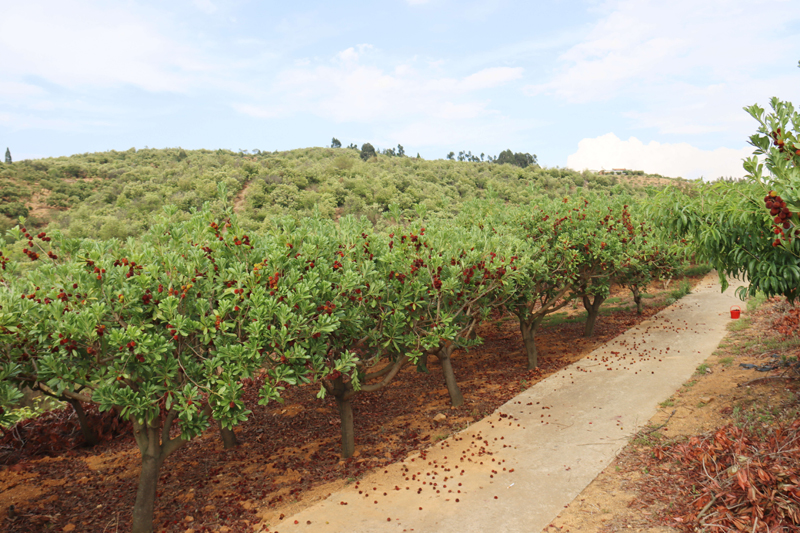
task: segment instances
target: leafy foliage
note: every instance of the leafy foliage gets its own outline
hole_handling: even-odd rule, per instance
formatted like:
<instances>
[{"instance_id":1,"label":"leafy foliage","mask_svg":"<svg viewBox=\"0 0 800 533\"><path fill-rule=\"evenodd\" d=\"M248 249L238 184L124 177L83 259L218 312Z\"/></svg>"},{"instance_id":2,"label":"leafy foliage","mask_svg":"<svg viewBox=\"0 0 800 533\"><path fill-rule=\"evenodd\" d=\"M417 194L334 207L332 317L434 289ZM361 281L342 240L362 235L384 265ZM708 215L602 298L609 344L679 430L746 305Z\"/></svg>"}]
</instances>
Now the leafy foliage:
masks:
<instances>
[{"instance_id":1,"label":"leafy foliage","mask_svg":"<svg viewBox=\"0 0 800 533\"><path fill-rule=\"evenodd\" d=\"M663 191L653 205L652 216L680 236L687 236L699 257L710 262L720 272L723 288L727 286L726 277L745 276L750 285L738 289L741 297L754 296L761 291L768 296L783 295L792 300L797 299L800 285L800 245L797 238L800 221L797 214L800 209L800 145L796 133L800 128L800 117L791 104L774 98L771 102L772 112L768 113L756 105L745 109L759 122L758 132L750 137L750 142L755 148L753 156L743 162L748 174L746 181L705 184L689 194L672 189Z\"/></svg>"},{"instance_id":2,"label":"leafy foliage","mask_svg":"<svg viewBox=\"0 0 800 533\"><path fill-rule=\"evenodd\" d=\"M626 178L531 165L524 167L500 164L383 156L374 148L365 162L357 150L313 148L284 152L164 149L114 151L21 162L0 166L0 211L7 217L0 217L0 229L8 229L19 216L26 216L28 227L59 229L70 237L123 238L144 234L164 205L176 205L185 218L191 209L207 204L214 213L222 213L222 204L216 193L220 182L227 186L227 201L235 204L242 226L252 232L275 215L308 216L316 214L333 219L349 214L365 216L377 224L392 204L397 204L405 217L416 216L415 207L422 206L429 215L452 217L464 201L493 198L520 205L542 197L553 198L588 190L614 195L630 194L643 199L664 181L651 180L652 185L635 185Z\"/></svg>"}]
</instances>

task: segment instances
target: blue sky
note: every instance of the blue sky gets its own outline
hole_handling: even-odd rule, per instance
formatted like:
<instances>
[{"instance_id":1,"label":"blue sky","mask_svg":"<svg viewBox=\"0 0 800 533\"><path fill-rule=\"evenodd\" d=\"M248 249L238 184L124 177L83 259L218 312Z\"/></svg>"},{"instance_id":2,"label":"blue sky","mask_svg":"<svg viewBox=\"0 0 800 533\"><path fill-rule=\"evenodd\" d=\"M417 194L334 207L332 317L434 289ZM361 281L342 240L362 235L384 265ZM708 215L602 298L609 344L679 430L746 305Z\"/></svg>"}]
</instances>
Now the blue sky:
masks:
<instances>
[{"instance_id":1,"label":"blue sky","mask_svg":"<svg viewBox=\"0 0 800 533\"><path fill-rule=\"evenodd\" d=\"M402 144L408 154L434 159L462 150L495 155L505 149L538 154L541 165L594 169L624 167L689 178L743 175L741 159L751 153L746 141L756 124L741 108L757 102L765 107L772 96L800 103L800 8L790 0L622 1L401 0L365 2L175 0L168 2L65 0L0 1L0 149L9 146L14 160L136 147L166 147L280 150L329 144L334 135L344 144L370 142L381 149Z\"/></svg>"}]
</instances>

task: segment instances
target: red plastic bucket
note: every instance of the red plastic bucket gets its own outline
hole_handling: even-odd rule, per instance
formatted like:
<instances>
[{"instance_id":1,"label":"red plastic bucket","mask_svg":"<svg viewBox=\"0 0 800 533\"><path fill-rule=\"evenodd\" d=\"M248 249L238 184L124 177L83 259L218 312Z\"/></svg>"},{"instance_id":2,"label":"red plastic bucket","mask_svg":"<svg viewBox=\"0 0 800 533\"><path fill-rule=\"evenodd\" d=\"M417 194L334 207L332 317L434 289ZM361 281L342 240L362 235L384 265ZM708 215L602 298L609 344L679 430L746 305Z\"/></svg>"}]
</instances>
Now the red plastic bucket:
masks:
<instances>
[{"instance_id":1,"label":"red plastic bucket","mask_svg":"<svg viewBox=\"0 0 800 533\"><path fill-rule=\"evenodd\" d=\"M732 306L730 310L731 316L732 319L736 319L740 318L741 309L740 307L735 305L736 306Z\"/></svg>"}]
</instances>

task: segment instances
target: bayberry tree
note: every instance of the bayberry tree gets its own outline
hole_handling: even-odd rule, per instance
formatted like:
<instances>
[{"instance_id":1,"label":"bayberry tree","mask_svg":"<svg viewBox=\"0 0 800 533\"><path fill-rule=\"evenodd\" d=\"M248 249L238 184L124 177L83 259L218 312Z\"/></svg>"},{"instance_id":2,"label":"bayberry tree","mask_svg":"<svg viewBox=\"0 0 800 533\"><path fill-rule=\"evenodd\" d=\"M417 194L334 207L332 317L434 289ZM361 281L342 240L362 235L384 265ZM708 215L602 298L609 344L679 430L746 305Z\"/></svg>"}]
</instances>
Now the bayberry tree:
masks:
<instances>
[{"instance_id":1,"label":"bayberry tree","mask_svg":"<svg viewBox=\"0 0 800 533\"><path fill-rule=\"evenodd\" d=\"M566 306L572 300L578 274L579 256L574 240L575 224L581 221L575 215L578 211L577 205L569 205L569 200L565 199L556 203L547 201L540 205L532 205L499 212L500 217L494 224L506 227L506 232L519 235L525 242L525 248L518 254L526 260L520 264L520 275L516 280L513 295L507 307L518 319L528 362L528 370L538 367L539 350L535 340L539 327L546 316Z\"/></svg>"},{"instance_id":2,"label":"bayberry tree","mask_svg":"<svg viewBox=\"0 0 800 533\"><path fill-rule=\"evenodd\" d=\"M352 402L356 395L376 391L387 386L407 364L421 364L425 355L434 354L441 358L447 388L455 405L463 401L449 360L453 346L476 342L462 337L474 317L485 311L477 303L498 288L505 272L500 259L494 260L475 233L451 226L444 222L433 222L433 230L419 222L409 227L397 227L386 232L376 232L367 220L344 218L338 224L323 220L306 219L297 224L289 223L279 232L282 239L297 239L299 252L311 262L313 269L331 280L331 289L317 309L316 313L337 317L337 328L326 337L326 350L323 356L310 361L313 377L321 383L320 396L331 394L335 399L341 420L342 457L350 457L355 452L355 435ZM357 370L347 373L345 363Z\"/></svg>"},{"instance_id":3,"label":"bayberry tree","mask_svg":"<svg viewBox=\"0 0 800 533\"><path fill-rule=\"evenodd\" d=\"M453 222L438 221L429 223L416 234L412 231L407 235L398 228L394 231L403 233L399 236L400 263L396 268L408 268L409 274L420 281L420 316L425 318L415 326L421 331L430 331L440 336L438 342L432 343L423 356L434 355L441 365L452 406L461 405L464 400L456 379L451 358L455 349L472 347L481 341L475 333L478 325L495 310L501 308L513 297L520 257L515 253L522 248L522 242L515 235L499 233L489 224L470 222L462 218Z\"/></svg>"},{"instance_id":4,"label":"bayberry tree","mask_svg":"<svg viewBox=\"0 0 800 533\"><path fill-rule=\"evenodd\" d=\"M667 237L659 237L659 233L648 225L641 222L637 225L626 226L631 233L627 236L622 238L625 244L623 256L619 262L614 281L623 287L628 288L631 292L639 314L643 313L643 296L652 282L672 278L685 255L678 246L676 242Z\"/></svg>"},{"instance_id":5,"label":"bayberry tree","mask_svg":"<svg viewBox=\"0 0 800 533\"><path fill-rule=\"evenodd\" d=\"M273 238L252 239L241 232L232 214L217 220L208 212L195 213L188 221L180 222L174 209L139 240L103 242L67 239L56 233L48 243L17 228L11 232L17 238L28 239L28 256L38 266L19 277L7 276L1 292L3 377L17 378L25 371L57 394L80 390L79 400L97 403L102 411L113 408L132 421L135 438L143 458L132 521L132 531L151 531L159 469L170 454L207 428L213 418L228 432L249 413L241 400L242 382L264 369L267 373L262 394L264 401L279 399L282 386L306 380L308 355L324 349L324 333L336 328L329 317L314 316L314 296L328 283L302 272L301 259Z\"/></svg>"},{"instance_id":6,"label":"bayberry tree","mask_svg":"<svg viewBox=\"0 0 800 533\"><path fill-rule=\"evenodd\" d=\"M743 162L747 175L744 181L714 183L700 186L694 194L671 190L662 193L652 207L651 216L674 232L678 237L689 236L688 241L694 245L696 255L712 264L719 273L723 288L728 287L728 277L744 277L749 284L736 290L742 298L762 292L768 295L782 295L792 300L798 298L800 283L800 245L797 238L800 221L797 214L800 210L800 143L798 139L800 116L792 104L773 97L770 103L771 111L767 112L757 105L744 108L758 123L757 132L749 138L755 149L753 156Z\"/></svg>"}]
</instances>

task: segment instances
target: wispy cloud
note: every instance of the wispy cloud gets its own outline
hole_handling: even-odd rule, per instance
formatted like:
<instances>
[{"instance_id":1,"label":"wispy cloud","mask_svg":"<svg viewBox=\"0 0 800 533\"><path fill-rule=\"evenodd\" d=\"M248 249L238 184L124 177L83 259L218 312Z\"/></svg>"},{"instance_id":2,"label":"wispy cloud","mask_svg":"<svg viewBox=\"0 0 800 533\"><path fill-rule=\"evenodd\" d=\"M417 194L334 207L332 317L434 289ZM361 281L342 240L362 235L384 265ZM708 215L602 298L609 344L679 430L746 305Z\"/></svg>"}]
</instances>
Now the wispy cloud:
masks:
<instances>
[{"instance_id":1,"label":"wispy cloud","mask_svg":"<svg viewBox=\"0 0 800 533\"><path fill-rule=\"evenodd\" d=\"M277 74L275 83L266 98L288 113L300 111L313 113L338 122L376 122L384 120L413 119L416 117L436 117L447 120L485 117L493 113L487 101L472 94L483 89L498 87L520 79L523 73L523 68L495 67L480 70L462 78L444 77L437 71L411 61L384 68L375 66L368 56L375 50L370 44L362 44L337 53L332 61L294 66ZM247 113L256 116L251 110L261 106L257 103L253 103ZM242 112L245 108L240 104L235 108Z\"/></svg>"},{"instance_id":2,"label":"wispy cloud","mask_svg":"<svg viewBox=\"0 0 800 533\"><path fill-rule=\"evenodd\" d=\"M146 12L128 9L124 6L99 4L86 0L61 0L40 2L15 2L5 5L0 20L0 56L4 58L3 67L5 76L35 76L61 86L71 87L132 85L150 91L164 91L183 92L189 88L188 74L206 69L194 50L167 36L146 16Z\"/></svg>"},{"instance_id":3,"label":"wispy cloud","mask_svg":"<svg viewBox=\"0 0 800 533\"><path fill-rule=\"evenodd\" d=\"M605 102L623 98L629 101L627 114L640 127L654 127L662 133L700 134L725 130L731 125L727 117L755 98L763 99L779 91L794 91L800 82L800 72L793 68L800 45L800 32L790 29L800 24L800 11L788 9L791 4L785 1L714 1L699 3L693 0L658 1L654 0L613 0L603 4L603 15L581 42L571 47L560 56L556 69L546 82L526 86L529 95L551 95L569 103L581 104ZM785 63L786 76L764 80L764 69ZM765 81L772 85L772 91L763 92Z\"/></svg>"},{"instance_id":4,"label":"wispy cloud","mask_svg":"<svg viewBox=\"0 0 800 533\"><path fill-rule=\"evenodd\" d=\"M466 77L463 82L464 89L468 91L489 88L493 88L521 78L523 74L523 68L519 67L515 68L505 67L495 67L491 68L487 68Z\"/></svg>"}]
</instances>

